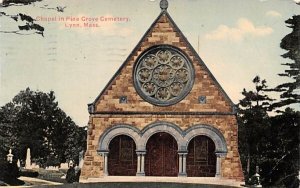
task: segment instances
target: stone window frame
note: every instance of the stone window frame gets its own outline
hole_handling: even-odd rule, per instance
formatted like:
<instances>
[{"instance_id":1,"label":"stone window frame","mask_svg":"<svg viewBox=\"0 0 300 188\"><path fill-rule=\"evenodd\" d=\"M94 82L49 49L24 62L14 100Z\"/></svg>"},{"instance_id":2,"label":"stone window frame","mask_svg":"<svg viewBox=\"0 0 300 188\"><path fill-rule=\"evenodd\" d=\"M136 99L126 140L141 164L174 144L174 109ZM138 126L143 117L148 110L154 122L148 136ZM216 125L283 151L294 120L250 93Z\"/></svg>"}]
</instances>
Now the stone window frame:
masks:
<instances>
[{"instance_id":1,"label":"stone window frame","mask_svg":"<svg viewBox=\"0 0 300 188\"><path fill-rule=\"evenodd\" d=\"M195 69L193 64L191 60L187 54L184 51L177 47L172 45L166 44L162 44L158 45L155 45L150 47L140 54L134 64L134 71L132 72L133 84L136 90L140 97L151 104L155 105L156 106L168 106L176 104L183 100L190 92L192 89L194 85L195 79ZM171 99L166 101L162 101L152 97L148 96L142 91L140 82L138 81L137 74L141 62L145 56L149 54L149 52L158 50L159 49L168 50L172 51L176 53L184 59L188 70L189 70L190 76L190 80L188 80L184 91L180 93L182 94Z\"/></svg>"}]
</instances>

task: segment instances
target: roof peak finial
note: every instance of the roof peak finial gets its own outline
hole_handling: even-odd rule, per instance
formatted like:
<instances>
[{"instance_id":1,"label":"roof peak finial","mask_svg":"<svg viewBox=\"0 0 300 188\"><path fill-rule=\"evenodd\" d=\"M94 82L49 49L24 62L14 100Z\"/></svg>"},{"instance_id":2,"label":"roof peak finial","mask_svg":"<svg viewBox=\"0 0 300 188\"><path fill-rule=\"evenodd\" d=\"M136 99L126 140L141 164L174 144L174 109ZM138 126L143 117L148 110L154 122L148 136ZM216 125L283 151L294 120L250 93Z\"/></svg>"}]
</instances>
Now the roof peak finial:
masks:
<instances>
[{"instance_id":1,"label":"roof peak finial","mask_svg":"<svg viewBox=\"0 0 300 188\"><path fill-rule=\"evenodd\" d=\"M168 1L166 0L161 0L160 3L160 7L162 11L166 11L168 7Z\"/></svg>"}]
</instances>

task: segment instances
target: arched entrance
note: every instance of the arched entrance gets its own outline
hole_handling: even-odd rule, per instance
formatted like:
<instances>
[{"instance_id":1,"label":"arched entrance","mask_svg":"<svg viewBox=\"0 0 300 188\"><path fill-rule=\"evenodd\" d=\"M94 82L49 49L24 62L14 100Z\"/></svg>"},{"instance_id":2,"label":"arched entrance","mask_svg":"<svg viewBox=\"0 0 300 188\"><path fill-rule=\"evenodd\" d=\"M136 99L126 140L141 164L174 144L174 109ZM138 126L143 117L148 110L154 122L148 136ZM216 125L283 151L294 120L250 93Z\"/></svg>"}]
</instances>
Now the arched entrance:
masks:
<instances>
[{"instance_id":1,"label":"arched entrance","mask_svg":"<svg viewBox=\"0 0 300 188\"><path fill-rule=\"evenodd\" d=\"M108 174L114 176L134 176L136 175L137 163L136 147L134 140L131 137L124 135L114 137L109 144L108 166Z\"/></svg>"},{"instance_id":2,"label":"arched entrance","mask_svg":"<svg viewBox=\"0 0 300 188\"><path fill-rule=\"evenodd\" d=\"M192 139L189 143L188 147L187 162L187 176L194 177L214 177L216 174L216 162L215 145L214 143L209 137L201 135L202 136L197 136Z\"/></svg>"},{"instance_id":3,"label":"arched entrance","mask_svg":"<svg viewBox=\"0 0 300 188\"><path fill-rule=\"evenodd\" d=\"M176 140L169 134L164 132L160 132L151 136L146 144L145 169L146 176L177 176L178 174L178 148Z\"/></svg>"}]
</instances>

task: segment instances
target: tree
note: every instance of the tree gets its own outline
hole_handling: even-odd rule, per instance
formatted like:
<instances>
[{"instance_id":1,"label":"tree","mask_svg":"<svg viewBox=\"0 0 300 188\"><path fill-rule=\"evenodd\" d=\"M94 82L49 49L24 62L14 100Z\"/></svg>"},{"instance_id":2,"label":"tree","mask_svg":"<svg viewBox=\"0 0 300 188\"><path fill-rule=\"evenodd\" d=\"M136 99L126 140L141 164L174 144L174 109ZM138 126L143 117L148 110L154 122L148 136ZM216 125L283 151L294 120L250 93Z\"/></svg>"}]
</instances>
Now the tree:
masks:
<instances>
[{"instance_id":1,"label":"tree","mask_svg":"<svg viewBox=\"0 0 300 188\"><path fill-rule=\"evenodd\" d=\"M66 140L64 144L66 149L64 152L64 156L68 159L72 159L76 164L79 164L79 152L84 151L86 150L87 128L88 127L79 127L74 129L74 127L69 127L68 135Z\"/></svg>"},{"instance_id":2,"label":"tree","mask_svg":"<svg viewBox=\"0 0 300 188\"><path fill-rule=\"evenodd\" d=\"M300 97L299 93L300 87L300 47L299 49L300 43L300 15L291 17L293 18L286 20L287 26L293 29L291 33L285 36L280 43L280 47L288 51L281 56L284 58L289 58L293 62L281 64L287 66L287 69L282 73L278 75L281 76L291 78L292 81L285 83L279 85L270 91L282 92L280 96L281 100L271 105L271 107L274 108L285 106L296 103L300 103Z\"/></svg>"},{"instance_id":3,"label":"tree","mask_svg":"<svg viewBox=\"0 0 300 188\"><path fill-rule=\"evenodd\" d=\"M267 142L267 138L265 134L266 131L270 125L269 117L267 113L267 110L270 104L273 99L269 98L263 91L267 89L266 80L261 80L259 76L257 76L252 80L255 85L255 91L247 91L245 88L242 93L244 97L238 104L239 109L238 110L239 132L239 145L241 160L243 164L246 180L252 175L254 174L256 165L259 165L263 162L261 161L263 148L265 143Z\"/></svg>"},{"instance_id":4,"label":"tree","mask_svg":"<svg viewBox=\"0 0 300 188\"><path fill-rule=\"evenodd\" d=\"M281 187L283 186L293 188L291 187L299 188L299 181L298 176L300 161L299 150L300 132L299 128L300 118L300 112L294 110L290 108L286 108L284 112L275 116L270 118L271 125L267 131L266 130L266 135L268 135L268 141L265 145L262 155L262 160L264 161L261 165L261 174L264 182L271 186L276 186Z\"/></svg>"},{"instance_id":5,"label":"tree","mask_svg":"<svg viewBox=\"0 0 300 188\"><path fill-rule=\"evenodd\" d=\"M19 20L23 21L19 26L18 24L18 29L14 30L9 30L7 31L1 30L0 33L12 33L22 35L40 34L40 35L44 36L44 27L41 25L36 23L34 18L28 14L20 13L12 15L5 13L5 11L0 11L0 17L6 17L10 18L16 22L21 21ZM25 6L33 4L36 2L40 2L43 0L3 0L2 4L1 2L0 4L0 8L6 8L12 6ZM47 6L49 5L45 5L37 8L57 10L55 11L62 12L63 12L66 7L58 6L54 8L50 7Z\"/></svg>"},{"instance_id":6,"label":"tree","mask_svg":"<svg viewBox=\"0 0 300 188\"><path fill-rule=\"evenodd\" d=\"M261 181L264 186L287 187L295 188L299 186L299 180L298 176L299 170L299 150L300 132L299 128L300 116L300 112L292 109L288 107L282 111L277 110L278 113L269 118L267 111L271 111L280 107L285 107L291 104L295 104L300 102L299 90L300 88L300 34L300 15L299 15L285 21L293 31L282 39L280 46L288 52L281 56L289 59L293 62L282 64L288 67L280 76L291 78L290 82L283 83L272 89L267 89L265 80L261 81L257 76L253 81L256 86L255 91L249 91L243 90L244 99L240 100L238 117L239 125L239 148L242 162L245 173L246 181L254 174L254 169L257 164L260 168ZM281 93L279 100L271 104L272 100L268 96L263 93L266 91L275 91Z\"/></svg>"},{"instance_id":7,"label":"tree","mask_svg":"<svg viewBox=\"0 0 300 188\"><path fill-rule=\"evenodd\" d=\"M0 112L0 122L1 120L0 127L0 160L6 160L6 156L8 153L9 149L12 145L12 144L17 142L17 138L13 133L13 124L15 117L16 112L14 106L11 102L7 104L6 105L5 107L1 107Z\"/></svg>"},{"instance_id":8,"label":"tree","mask_svg":"<svg viewBox=\"0 0 300 188\"><path fill-rule=\"evenodd\" d=\"M258 76L253 79L255 86L255 91L247 91L245 88L242 93L244 97L238 105L239 137L239 149L244 171L245 172L246 182L251 184L251 178L255 172L255 167L259 165L262 184L265 186L292 187L299 187L299 181L298 177L299 167L299 150L300 132L299 128L300 116L300 112L292 109L288 108L272 117L268 115L269 106L273 99L270 99L264 92L269 90L266 85L266 81L262 79L262 82Z\"/></svg>"},{"instance_id":9,"label":"tree","mask_svg":"<svg viewBox=\"0 0 300 188\"><path fill-rule=\"evenodd\" d=\"M45 93L38 91L31 91L28 87L26 90L22 91L13 98L12 102L5 105L0 109L0 136L5 144L0 146L1 156L4 159L9 147L13 149L15 157L25 161L27 147L31 148L31 153L32 159L42 165L46 165L50 162L57 161L58 164L65 161L71 157L76 157L80 151L84 149L85 143L83 146L81 140L85 139L85 132L73 122L71 118L64 113L58 106L58 103L55 99L54 92ZM76 147L70 143L70 140L75 141ZM65 151L71 151L66 154Z\"/></svg>"}]
</instances>

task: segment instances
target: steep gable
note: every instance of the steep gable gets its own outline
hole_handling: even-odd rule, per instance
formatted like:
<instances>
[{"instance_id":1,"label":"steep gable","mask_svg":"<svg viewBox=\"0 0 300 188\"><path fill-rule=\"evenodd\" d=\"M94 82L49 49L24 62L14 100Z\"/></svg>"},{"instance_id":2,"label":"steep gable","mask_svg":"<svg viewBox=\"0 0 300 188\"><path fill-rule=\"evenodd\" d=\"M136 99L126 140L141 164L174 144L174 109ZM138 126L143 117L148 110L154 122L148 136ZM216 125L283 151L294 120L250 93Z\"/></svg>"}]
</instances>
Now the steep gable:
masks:
<instances>
[{"instance_id":1,"label":"steep gable","mask_svg":"<svg viewBox=\"0 0 300 188\"><path fill-rule=\"evenodd\" d=\"M210 114L210 113L223 114L234 113L234 105L222 88L195 51L171 18L167 11L162 11L161 13L151 26L131 53L113 77L93 103L89 105L89 109L90 113L133 113L145 113L158 114L162 113L167 114L177 113ZM142 99L134 87L133 73L135 64L140 55L146 50L157 45L168 45L173 46L181 50L188 58L194 67L195 73L195 80L192 88L185 98L173 105L167 106L160 106L154 105ZM207 100L203 103L199 102L199 97L205 97Z\"/></svg>"}]
</instances>

